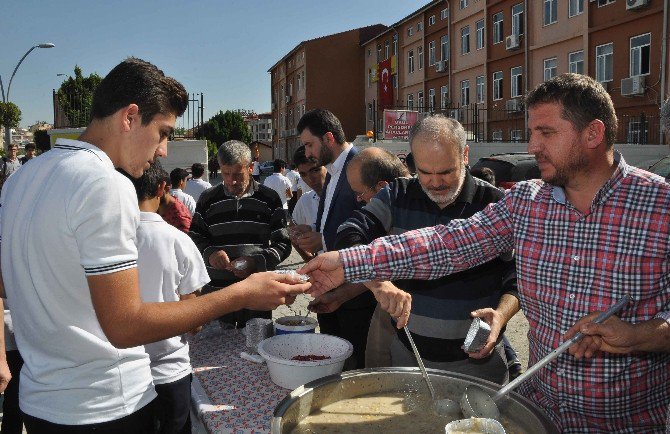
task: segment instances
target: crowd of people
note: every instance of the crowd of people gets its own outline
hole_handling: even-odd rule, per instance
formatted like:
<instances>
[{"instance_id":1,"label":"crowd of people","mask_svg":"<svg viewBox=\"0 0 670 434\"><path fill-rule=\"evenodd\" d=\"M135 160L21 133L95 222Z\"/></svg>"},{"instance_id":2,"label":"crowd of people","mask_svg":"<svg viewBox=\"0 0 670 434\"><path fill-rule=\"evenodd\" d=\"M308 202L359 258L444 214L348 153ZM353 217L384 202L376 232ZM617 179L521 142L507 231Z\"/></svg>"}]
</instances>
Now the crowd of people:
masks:
<instances>
[{"instance_id":1,"label":"crowd of people","mask_svg":"<svg viewBox=\"0 0 670 434\"><path fill-rule=\"evenodd\" d=\"M404 162L382 148L357 149L348 142L337 115L323 108L304 113L297 126L301 144L290 161L274 160L274 172L261 183L260 165L247 144L234 140L221 144L216 155L222 183L214 186L205 181L205 167L200 163L166 172L160 164L177 117L185 111L188 97L182 85L150 63L131 57L115 67L100 83L93 100L92 121L78 140L59 139L51 151L21 163L13 147L1 166L0 229L1 293L6 302L4 349L0 356L0 390L6 386L2 432L20 432L23 422L30 433L86 432L189 433L191 423L189 413L191 371L185 335L216 319L223 328L241 328L252 318L268 318L278 305L291 304L299 293L312 294L309 307L318 317L321 332L346 338L355 348L344 369L417 366L403 327L408 329L428 367L467 374L503 385L521 373L518 358L504 336L506 323L520 310L529 321L530 365L579 331L588 336L522 386L518 391L541 407L563 432L664 432L670 408L670 185L662 179L627 164L613 148L617 120L610 98L600 84L585 76L566 73L543 83L527 95L531 136L528 149L537 159L542 179L519 183L507 192L495 187L495 173L470 171L465 129L458 121L438 114L419 120L410 131L411 158ZM467 353L462 346L473 318L484 320L492 329L483 348ZM272 273L294 248L308 262L299 272L309 274L309 284L287 274ZM626 293L633 299L619 315L599 325L591 321ZM669 104L661 111L670 129Z\"/></svg>"}]
</instances>

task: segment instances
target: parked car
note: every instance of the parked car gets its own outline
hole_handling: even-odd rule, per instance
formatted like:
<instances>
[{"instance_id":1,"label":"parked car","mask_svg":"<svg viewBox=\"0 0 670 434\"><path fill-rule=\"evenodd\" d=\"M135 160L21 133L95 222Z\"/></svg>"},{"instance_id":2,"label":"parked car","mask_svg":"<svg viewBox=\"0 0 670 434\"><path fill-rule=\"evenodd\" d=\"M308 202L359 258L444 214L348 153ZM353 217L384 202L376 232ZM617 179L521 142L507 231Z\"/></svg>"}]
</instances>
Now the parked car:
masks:
<instances>
[{"instance_id":1,"label":"parked car","mask_svg":"<svg viewBox=\"0 0 670 434\"><path fill-rule=\"evenodd\" d=\"M267 161L260 164L260 175L263 176L268 176L274 172L274 162L272 161Z\"/></svg>"},{"instance_id":2,"label":"parked car","mask_svg":"<svg viewBox=\"0 0 670 434\"><path fill-rule=\"evenodd\" d=\"M540 171L536 161L532 154L524 153L505 153L503 154L494 154L488 157L483 157L472 166L473 169L486 167L490 169L494 172L497 186L505 189L509 189L517 182L525 180L540 178Z\"/></svg>"},{"instance_id":3,"label":"parked car","mask_svg":"<svg viewBox=\"0 0 670 434\"><path fill-rule=\"evenodd\" d=\"M670 179L670 155L662 158L657 162L652 165L648 169L648 171L663 177L667 180Z\"/></svg>"}]
</instances>

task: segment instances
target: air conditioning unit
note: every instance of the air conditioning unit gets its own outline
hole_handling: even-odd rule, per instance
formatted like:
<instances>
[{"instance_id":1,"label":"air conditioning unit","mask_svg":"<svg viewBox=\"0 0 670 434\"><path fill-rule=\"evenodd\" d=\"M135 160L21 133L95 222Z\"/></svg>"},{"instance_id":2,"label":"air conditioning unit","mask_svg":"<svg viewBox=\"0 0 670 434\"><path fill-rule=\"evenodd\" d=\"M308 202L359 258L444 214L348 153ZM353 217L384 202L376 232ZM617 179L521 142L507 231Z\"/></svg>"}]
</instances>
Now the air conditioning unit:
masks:
<instances>
[{"instance_id":1,"label":"air conditioning unit","mask_svg":"<svg viewBox=\"0 0 670 434\"><path fill-rule=\"evenodd\" d=\"M649 4L649 0L626 0L626 9L629 10L634 10L648 5Z\"/></svg>"},{"instance_id":2,"label":"air conditioning unit","mask_svg":"<svg viewBox=\"0 0 670 434\"><path fill-rule=\"evenodd\" d=\"M519 99L518 98L514 98L506 101L506 110L513 112L518 112L523 111L523 102Z\"/></svg>"},{"instance_id":3,"label":"air conditioning unit","mask_svg":"<svg viewBox=\"0 0 670 434\"><path fill-rule=\"evenodd\" d=\"M441 72L447 72L447 60L443 60L441 61L437 61L436 64L436 72L440 73Z\"/></svg>"},{"instance_id":4,"label":"air conditioning unit","mask_svg":"<svg viewBox=\"0 0 670 434\"><path fill-rule=\"evenodd\" d=\"M509 50L515 50L520 48L520 36L516 34L513 34L506 37L506 49Z\"/></svg>"},{"instance_id":5,"label":"air conditioning unit","mask_svg":"<svg viewBox=\"0 0 670 434\"><path fill-rule=\"evenodd\" d=\"M286 95L285 98L285 102L287 103L291 102L291 95Z\"/></svg>"},{"instance_id":6,"label":"air conditioning unit","mask_svg":"<svg viewBox=\"0 0 670 434\"><path fill-rule=\"evenodd\" d=\"M632 77L621 79L621 96L630 96L643 95L645 92L645 76L632 76Z\"/></svg>"}]
</instances>

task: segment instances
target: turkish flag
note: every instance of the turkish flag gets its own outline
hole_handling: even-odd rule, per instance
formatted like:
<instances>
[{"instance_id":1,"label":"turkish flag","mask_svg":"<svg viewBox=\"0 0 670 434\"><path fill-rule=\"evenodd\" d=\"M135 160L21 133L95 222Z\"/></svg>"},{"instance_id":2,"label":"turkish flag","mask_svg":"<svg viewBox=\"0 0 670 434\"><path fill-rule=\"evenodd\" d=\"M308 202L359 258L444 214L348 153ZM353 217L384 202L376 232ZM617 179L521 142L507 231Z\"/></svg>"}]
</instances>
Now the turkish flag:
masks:
<instances>
[{"instance_id":1,"label":"turkish flag","mask_svg":"<svg viewBox=\"0 0 670 434\"><path fill-rule=\"evenodd\" d=\"M389 108L393 106L393 89L391 77L391 59L389 58L379 63L379 96L380 100L379 103L380 107L389 107Z\"/></svg>"}]
</instances>

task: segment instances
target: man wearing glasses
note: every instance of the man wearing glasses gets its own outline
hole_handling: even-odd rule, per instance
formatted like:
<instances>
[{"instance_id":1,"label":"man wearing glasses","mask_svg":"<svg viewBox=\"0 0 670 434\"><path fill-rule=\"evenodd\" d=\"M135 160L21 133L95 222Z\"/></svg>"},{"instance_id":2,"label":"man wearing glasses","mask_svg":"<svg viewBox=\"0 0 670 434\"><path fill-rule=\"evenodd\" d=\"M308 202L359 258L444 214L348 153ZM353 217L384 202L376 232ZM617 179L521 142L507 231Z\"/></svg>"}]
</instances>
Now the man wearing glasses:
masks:
<instances>
[{"instance_id":1,"label":"man wearing glasses","mask_svg":"<svg viewBox=\"0 0 670 434\"><path fill-rule=\"evenodd\" d=\"M298 200L293 210L291 226L289 228L289 235L292 243L303 259L308 260L315 254L323 249L323 245L320 233L316 231L316 222L320 197L327 174L325 166L319 164L316 159L306 157L305 152L305 147L301 146L295 151L293 159L295 165L302 180L311 190L306 190Z\"/></svg>"}]
</instances>

